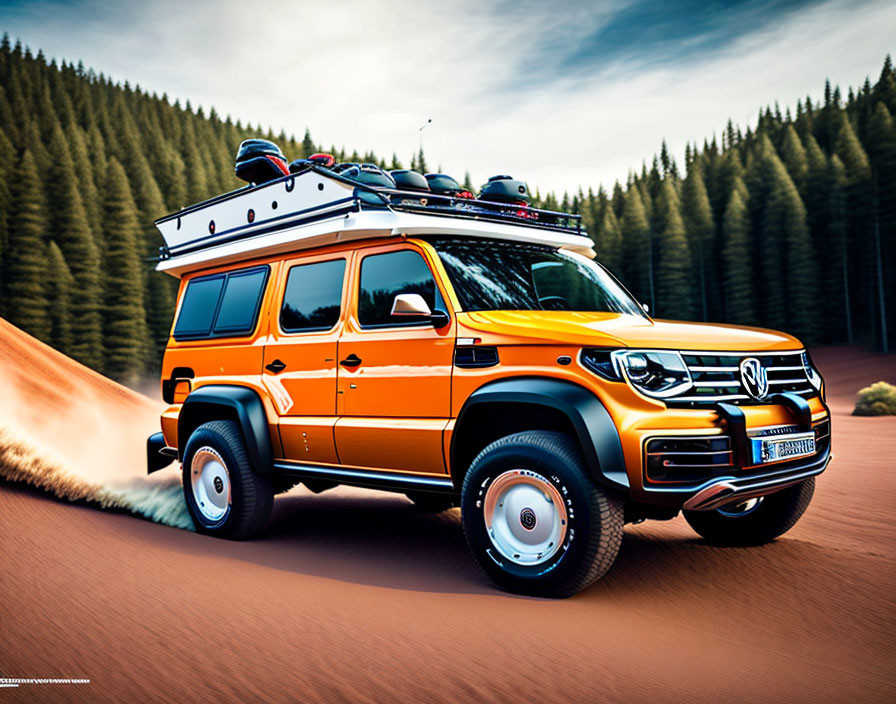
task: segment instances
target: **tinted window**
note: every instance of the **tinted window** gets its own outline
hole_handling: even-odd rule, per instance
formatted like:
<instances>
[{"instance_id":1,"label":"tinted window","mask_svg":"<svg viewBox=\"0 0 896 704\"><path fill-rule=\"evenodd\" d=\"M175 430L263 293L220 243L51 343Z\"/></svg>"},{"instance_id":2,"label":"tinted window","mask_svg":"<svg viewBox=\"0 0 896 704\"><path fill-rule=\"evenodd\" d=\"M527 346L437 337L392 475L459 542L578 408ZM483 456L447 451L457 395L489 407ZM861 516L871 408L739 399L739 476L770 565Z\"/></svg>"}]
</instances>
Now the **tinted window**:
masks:
<instances>
[{"instance_id":1,"label":"tinted window","mask_svg":"<svg viewBox=\"0 0 896 704\"><path fill-rule=\"evenodd\" d=\"M217 318L214 327L214 333L219 334L250 333L254 327L268 270L264 268L232 273L227 278Z\"/></svg>"},{"instance_id":2,"label":"tinted window","mask_svg":"<svg viewBox=\"0 0 896 704\"><path fill-rule=\"evenodd\" d=\"M339 319L344 275L346 263L344 259L335 260L294 266L289 271L280 318L280 327L287 332L293 332L331 329Z\"/></svg>"},{"instance_id":3,"label":"tinted window","mask_svg":"<svg viewBox=\"0 0 896 704\"><path fill-rule=\"evenodd\" d=\"M198 336L205 336L210 334L220 295L225 278L222 274L217 276L191 280L187 285L177 322L174 331L174 338Z\"/></svg>"},{"instance_id":4,"label":"tinted window","mask_svg":"<svg viewBox=\"0 0 896 704\"><path fill-rule=\"evenodd\" d=\"M599 265L581 255L544 246L482 240L475 241L435 239L431 242L438 252L464 311L499 310L560 310L590 312L612 312L631 315L643 316L643 311L625 290Z\"/></svg>"},{"instance_id":5,"label":"tinted window","mask_svg":"<svg viewBox=\"0 0 896 704\"><path fill-rule=\"evenodd\" d=\"M175 340L230 336L250 333L255 326L269 270L268 266L201 277L191 280L187 285L174 331Z\"/></svg>"},{"instance_id":6,"label":"tinted window","mask_svg":"<svg viewBox=\"0 0 896 704\"><path fill-rule=\"evenodd\" d=\"M432 311L437 309L444 310L445 306L429 268L420 253L408 250L368 256L362 260L361 269L359 299L359 320L363 327L381 326L418 325L429 321L424 317L392 317L391 312L395 296L401 294L416 293L422 296Z\"/></svg>"}]
</instances>

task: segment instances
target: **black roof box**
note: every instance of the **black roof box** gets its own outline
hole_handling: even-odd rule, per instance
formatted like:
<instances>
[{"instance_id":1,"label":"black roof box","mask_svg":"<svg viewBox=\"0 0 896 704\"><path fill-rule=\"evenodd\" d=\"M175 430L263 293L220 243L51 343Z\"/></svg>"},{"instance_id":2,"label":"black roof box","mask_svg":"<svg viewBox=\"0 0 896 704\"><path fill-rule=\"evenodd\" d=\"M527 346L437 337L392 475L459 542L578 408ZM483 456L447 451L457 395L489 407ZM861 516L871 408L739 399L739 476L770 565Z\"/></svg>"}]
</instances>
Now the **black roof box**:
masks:
<instances>
[{"instance_id":1,"label":"black roof box","mask_svg":"<svg viewBox=\"0 0 896 704\"><path fill-rule=\"evenodd\" d=\"M269 140L259 139L249 139L242 142L238 150L235 165L235 173L237 177L249 183L261 184L283 176L289 173L285 156L277 145Z\"/></svg>"},{"instance_id":2,"label":"black roof box","mask_svg":"<svg viewBox=\"0 0 896 704\"><path fill-rule=\"evenodd\" d=\"M438 194L455 195L465 189L453 178L445 174L434 173L430 173L425 175L431 191Z\"/></svg>"},{"instance_id":3,"label":"black roof box","mask_svg":"<svg viewBox=\"0 0 896 704\"><path fill-rule=\"evenodd\" d=\"M342 177L350 179L366 185L390 188L395 188L395 182L389 174L374 164L351 164L343 165L341 164L334 168Z\"/></svg>"},{"instance_id":4,"label":"black roof box","mask_svg":"<svg viewBox=\"0 0 896 704\"><path fill-rule=\"evenodd\" d=\"M506 175L492 176L482 188L479 195L479 199L501 202L523 202L528 203L530 199L528 188L526 183Z\"/></svg>"},{"instance_id":5,"label":"black roof box","mask_svg":"<svg viewBox=\"0 0 896 704\"><path fill-rule=\"evenodd\" d=\"M430 191L429 183L424 175L416 171L403 169L401 170L392 170L390 173L395 182L397 188L401 190Z\"/></svg>"}]
</instances>

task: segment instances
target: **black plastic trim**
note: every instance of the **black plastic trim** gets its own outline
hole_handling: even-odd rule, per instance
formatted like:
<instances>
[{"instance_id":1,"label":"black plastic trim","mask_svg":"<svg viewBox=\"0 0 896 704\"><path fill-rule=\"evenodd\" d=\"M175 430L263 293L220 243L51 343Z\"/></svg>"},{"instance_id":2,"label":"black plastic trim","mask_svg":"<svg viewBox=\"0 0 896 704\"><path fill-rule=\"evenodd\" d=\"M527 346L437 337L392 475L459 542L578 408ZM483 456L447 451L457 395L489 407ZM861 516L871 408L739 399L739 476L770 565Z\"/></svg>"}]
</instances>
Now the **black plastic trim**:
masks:
<instances>
[{"instance_id":1,"label":"black plastic trim","mask_svg":"<svg viewBox=\"0 0 896 704\"><path fill-rule=\"evenodd\" d=\"M189 436L195 428L205 422L234 414L242 430L250 463L256 471L267 474L271 472L273 464L273 455L266 413L262 401L255 391L246 387L226 385L209 385L198 388L187 396L178 417L178 458L183 460L183 452ZM228 413L220 415L226 409Z\"/></svg>"},{"instance_id":2,"label":"black plastic trim","mask_svg":"<svg viewBox=\"0 0 896 704\"><path fill-rule=\"evenodd\" d=\"M177 457L177 451L173 448L167 447L163 434L160 431L148 437L147 442L147 474L163 469L171 464Z\"/></svg>"},{"instance_id":3,"label":"black plastic trim","mask_svg":"<svg viewBox=\"0 0 896 704\"><path fill-rule=\"evenodd\" d=\"M189 380L195 378L195 373L193 369L188 367L176 367L172 369L169 379L163 379L161 384L162 392L162 397L165 402L170 404L174 403L174 392L178 382L185 379Z\"/></svg>"},{"instance_id":4,"label":"black plastic trim","mask_svg":"<svg viewBox=\"0 0 896 704\"><path fill-rule=\"evenodd\" d=\"M624 457L618 431L609 413L597 397L585 388L563 380L534 377L523 377L492 382L481 387L472 393L459 413L452 436L451 448L452 468L458 452L455 445L461 434L465 416L470 409L486 403L514 403L540 405L560 411L569 419L579 439L590 473L595 480L614 489L629 489L629 484Z\"/></svg>"},{"instance_id":5,"label":"black plastic trim","mask_svg":"<svg viewBox=\"0 0 896 704\"><path fill-rule=\"evenodd\" d=\"M409 489L441 493L457 493L450 477L411 475L329 465L304 465L300 463L279 460L273 465L278 472L301 479L331 480L342 484L393 491L405 491Z\"/></svg>"},{"instance_id":6,"label":"black plastic trim","mask_svg":"<svg viewBox=\"0 0 896 704\"><path fill-rule=\"evenodd\" d=\"M790 392L784 392L775 394L768 399L769 403L779 404L784 406L794 414L799 420L800 428L805 431L811 430L812 426L812 415L811 408L807 400L798 394Z\"/></svg>"},{"instance_id":7,"label":"black plastic trim","mask_svg":"<svg viewBox=\"0 0 896 704\"><path fill-rule=\"evenodd\" d=\"M720 417L727 422L727 431L731 438L733 454L733 465L738 466L752 465L752 457L746 429L746 418L740 407L727 403L716 403L716 409Z\"/></svg>"}]
</instances>

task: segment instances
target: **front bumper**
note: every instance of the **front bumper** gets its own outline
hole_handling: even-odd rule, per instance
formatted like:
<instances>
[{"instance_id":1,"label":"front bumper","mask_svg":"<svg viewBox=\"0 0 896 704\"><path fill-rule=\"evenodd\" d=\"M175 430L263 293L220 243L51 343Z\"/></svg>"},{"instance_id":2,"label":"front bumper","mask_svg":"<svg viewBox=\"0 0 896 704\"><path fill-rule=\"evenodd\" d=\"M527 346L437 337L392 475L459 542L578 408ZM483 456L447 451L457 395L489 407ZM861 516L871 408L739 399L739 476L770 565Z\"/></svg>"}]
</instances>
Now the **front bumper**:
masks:
<instances>
[{"instance_id":1,"label":"front bumper","mask_svg":"<svg viewBox=\"0 0 896 704\"><path fill-rule=\"evenodd\" d=\"M771 424L756 425L753 420L757 410L719 402L713 406L715 418L713 430L692 428L667 431L648 431L642 434L639 483L633 483L633 498L640 502L690 510L711 510L734 501L766 495L795 484L823 472L831 458L830 411L819 396L809 401L795 394L777 394L763 413L775 408L777 417ZM759 438L772 435L815 432L817 452L810 456L778 461L760 460L753 449ZM706 447L695 447L700 442Z\"/></svg>"},{"instance_id":2,"label":"front bumper","mask_svg":"<svg viewBox=\"0 0 896 704\"><path fill-rule=\"evenodd\" d=\"M801 464L789 467L783 471L759 476L743 477L728 476L716 479L705 485L684 502L683 510L712 510L733 502L766 495L799 483L824 471L831 458L830 449L813 457Z\"/></svg>"}]
</instances>

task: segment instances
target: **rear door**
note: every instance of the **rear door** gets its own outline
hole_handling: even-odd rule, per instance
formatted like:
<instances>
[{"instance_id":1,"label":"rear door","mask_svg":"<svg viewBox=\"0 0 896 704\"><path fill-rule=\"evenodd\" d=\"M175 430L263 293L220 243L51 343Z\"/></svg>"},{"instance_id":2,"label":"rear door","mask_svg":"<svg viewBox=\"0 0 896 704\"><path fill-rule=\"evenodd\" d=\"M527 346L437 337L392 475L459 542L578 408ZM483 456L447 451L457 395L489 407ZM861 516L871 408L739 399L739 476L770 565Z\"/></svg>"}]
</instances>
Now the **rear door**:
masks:
<instances>
[{"instance_id":1,"label":"rear door","mask_svg":"<svg viewBox=\"0 0 896 704\"><path fill-rule=\"evenodd\" d=\"M336 418L337 364L337 342L343 317L345 280L348 272L348 251L297 258L284 263L278 289L268 341L265 347L263 381L278 410L280 434L285 458L292 461L337 464L333 429Z\"/></svg>"},{"instance_id":2,"label":"rear door","mask_svg":"<svg viewBox=\"0 0 896 704\"><path fill-rule=\"evenodd\" d=\"M339 420L336 425L336 442L341 464L431 474L444 474L446 470L442 448L442 433L450 417L452 368L456 328L454 318L445 304L445 295L434 275L423 250L408 242L356 250L349 312L339 341L338 404ZM402 293L419 293L433 310L440 309L449 313L450 323L438 330L426 319L391 317L391 308L395 296Z\"/></svg>"}]
</instances>

